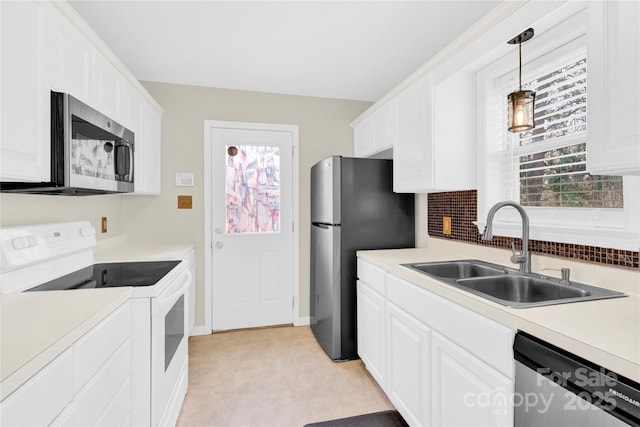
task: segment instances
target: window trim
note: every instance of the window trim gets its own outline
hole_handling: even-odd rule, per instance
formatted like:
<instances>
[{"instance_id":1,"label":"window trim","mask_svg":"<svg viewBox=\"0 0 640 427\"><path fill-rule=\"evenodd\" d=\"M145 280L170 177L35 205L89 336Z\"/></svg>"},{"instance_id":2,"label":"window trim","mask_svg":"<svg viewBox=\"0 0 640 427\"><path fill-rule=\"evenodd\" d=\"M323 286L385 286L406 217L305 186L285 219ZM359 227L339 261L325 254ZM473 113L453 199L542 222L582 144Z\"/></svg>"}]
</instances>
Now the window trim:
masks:
<instances>
[{"instance_id":1,"label":"window trim","mask_svg":"<svg viewBox=\"0 0 640 427\"><path fill-rule=\"evenodd\" d=\"M640 227L636 218L640 217L640 177L624 176L623 181L624 209L568 208L552 208L524 207L530 218L530 237L536 240L639 251L640 245ZM478 219L475 223L480 233L483 233L489 209L496 203L505 200L519 200L517 189L496 183L500 181L501 170L518 168L504 135L489 123L490 113L495 111L495 105L489 104L495 100L499 89L495 87L499 79L503 84L509 74L517 70L517 64L511 52L477 71L477 127L479 137L477 151L478 157ZM570 55L572 51L586 48L586 10L581 10L527 43L525 59L529 61L523 64L523 80L528 80L527 68L539 63L542 56L560 57ZM522 229L520 216L513 208L499 210L494 221L494 235L521 237ZM500 150L511 152L503 156L494 155ZM506 156L511 160L504 162ZM490 141L494 141L490 148Z\"/></svg>"}]
</instances>

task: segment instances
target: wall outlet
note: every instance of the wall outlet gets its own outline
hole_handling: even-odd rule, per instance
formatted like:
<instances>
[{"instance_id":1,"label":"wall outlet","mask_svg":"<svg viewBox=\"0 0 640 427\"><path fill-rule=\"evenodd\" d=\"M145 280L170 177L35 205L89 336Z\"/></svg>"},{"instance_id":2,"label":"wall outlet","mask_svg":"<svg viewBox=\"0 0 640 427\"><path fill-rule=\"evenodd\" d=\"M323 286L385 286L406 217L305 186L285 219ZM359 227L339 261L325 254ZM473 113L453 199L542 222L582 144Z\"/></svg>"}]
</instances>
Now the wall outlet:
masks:
<instances>
[{"instance_id":1,"label":"wall outlet","mask_svg":"<svg viewBox=\"0 0 640 427\"><path fill-rule=\"evenodd\" d=\"M192 209L192 196L190 195L179 195L178 198L178 209Z\"/></svg>"},{"instance_id":2,"label":"wall outlet","mask_svg":"<svg viewBox=\"0 0 640 427\"><path fill-rule=\"evenodd\" d=\"M451 233L451 217L445 216L443 218L443 234L448 235L452 234Z\"/></svg>"},{"instance_id":3,"label":"wall outlet","mask_svg":"<svg viewBox=\"0 0 640 427\"><path fill-rule=\"evenodd\" d=\"M107 221L107 217L101 217L101 233L107 233L108 227Z\"/></svg>"}]
</instances>

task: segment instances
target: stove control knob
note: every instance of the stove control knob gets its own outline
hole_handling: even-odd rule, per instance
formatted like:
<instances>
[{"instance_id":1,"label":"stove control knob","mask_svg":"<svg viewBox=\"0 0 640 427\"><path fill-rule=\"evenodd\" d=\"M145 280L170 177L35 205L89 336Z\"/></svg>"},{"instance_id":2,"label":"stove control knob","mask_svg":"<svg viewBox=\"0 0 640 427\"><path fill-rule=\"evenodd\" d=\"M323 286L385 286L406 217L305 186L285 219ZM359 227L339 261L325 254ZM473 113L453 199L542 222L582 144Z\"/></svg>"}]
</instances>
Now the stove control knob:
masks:
<instances>
[{"instance_id":1,"label":"stove control knob","mask_svg":"<svg viewBox=\"0 0 640 427\"><path fill-rule=\"evenodd\" d=\"M83 237L88 237L93 236L96 234L95 229L91 226L87 227L84 227L80 229L80 235Z\"/></svg>"},{"instance_id":2,"label":"stove control knob","mask_svg":"<svg viewBox=\"0 0 640 427\"><path fill-rule=\"evenodd\" d=\"M21 236L17 237L12 240L12 245L14 249L19 250L25 249L33 247L37 245L37 241L34 235L28 235L26 236Z\"/></svg>"}]
</instances>

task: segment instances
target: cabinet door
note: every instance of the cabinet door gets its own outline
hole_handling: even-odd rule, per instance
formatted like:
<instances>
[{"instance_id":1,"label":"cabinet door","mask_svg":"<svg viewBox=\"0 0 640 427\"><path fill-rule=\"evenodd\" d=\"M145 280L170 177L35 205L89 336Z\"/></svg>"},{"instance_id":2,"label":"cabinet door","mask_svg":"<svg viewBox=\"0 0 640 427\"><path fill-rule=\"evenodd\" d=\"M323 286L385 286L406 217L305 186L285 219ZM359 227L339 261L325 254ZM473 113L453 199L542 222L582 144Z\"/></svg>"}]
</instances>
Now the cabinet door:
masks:
<instances>
[{"instance_id":1,"label":"cabinet door","mask_svg":"<svg viewBox=\"0 0 640 427\"><path fill-rule=\"evenodd\" d=\"M140 103L140 113L141 121L139 130L136 134L135 147L135 171L134 169L135 191L133 194L152 195L159 195L161 191L161 113L157 111L145 101Z\"/></svg>"},{"instance_id":2,"label":"cabinet door","mask_svg":"<svg viewBox=\"0 0 640 427\"><path fill-rule=\"evenodd\" d=\"M91 105L91 89L93 58L93 47L81 32L57 9L53 7L52 32L52 48L53 58L52 87L54 91L65 92L86 103Z\"/></svg>"},{"instance_id":3,"label":"cabinet door","mask_svg":"<svg viewBox=\"0 0 640 427\"><path fill-rule=\"evenodd\" d=\"M404 193L422 192L426 189L434 187L433 167L434 163L433 150L433 133L432 94L431 75L427 74L399 95L396 101L396 135L393 149L394 169L394 191Z\"/></svg>"},{"instance_id":4,"label":"cabinet door","mask_svg":"<svg viewBox=\"0 0 640 427\"><path fill-rule=\"evenodd\" d=\"M513 426L513 409L511 405L514 388L514 382L458 346L435 332L431 333L431 362L433 407L432 405L433 424L439 426Z\"/></svg>"},{"instance_id":5,"label":"cabinet door","mask_svg":"<svg viewBox=\"0 0 640 427\"><path fill-rule=\"evenodd\" d=\"M385 323L385 304L384 297L374 291L364 282L358 280L357 285L357 325L358 353L365 364L367 369L382 388L386 390Z\"/></svg>"},{"instance_id":6,"label":"cabinet door","mask_svg":"<svg viewBox=\"0 0 640 427\"><path fill-rule=\"evenodd\" d=\"M395 127L396 123L395 110L395 102L389 102L381 107L354 127L354 155L357 157L374 157L378 154L386 150L393 148L393 144L395 136Z\"/></svg>"},{"instance_id":7,"label":"cabinet door","mask_svg":"<svg viewBox=\"0 0 640 427\"><path fill-rule=\"evenodd\" d=\"M50 163L50 96L51 54L50 45L51 13L52 7L49 2L15 2L1 1L0 6L1 31L0 62L1 66L0 77L1 106L0 125L0 177L2 181L19 181L31 182L51 181Z\"/></svg>"},{"instance_id":8,"label":"cabinet door","mask_svg":"<svg viewBox=\"0 0 640 427\"><path fill-rule=\"evenodd\" d=\"M373 144L374 132L374 124L371 117L368 117L354 126L354 157L367 157Z\"/></svg>"},{"instance_id":9,"label":"cabinet door","mask_svg":"<svg viewBox=\"0 0 640 427\"><path fill-rule=\"evenodd\" d=\"M373 123L373 144L371 155L392 148L395 136L396 125L395 106L395 102L388 102L372 115Z\"/></svg>"},{"instance_id":10,"label":"cabinet door","mask_svg":"<svg viewBox=\"0 0 640 427\"><path fill-rule=\"evenodd\" d=\"M103 114L123 125L126 119L124 115L124 101L125 79L120 73L101 53L96 50L93 55L93 64L92 68L93 76L92 80L93 86L92 98L93 108L99 111Z\"/></svg>"},{"instance_id":11,"label":"cabinet door","mask_svg":"<svg viewBox=\"0 0 640 427\"><path fill-rule=\"evenodd\" d=\"M426 326L391 303L386 303L387 321L387 339L386 343L388 363L387 395L391 401L409 425L420 426L430 425L430 404L431 400L430 387L430 354L429 345L430 331Z\"/></svg>"},{"instance_id":12,"label":"cabinet door","mask_svg":"<svg viewBox=\"0 0 640 427\"><path fill-rule=\"evenodd\" d=\"M0 425L7 426L40 426L49 425L73 400L73 352L70 348L60 355L4 400L0 405Z\"/></svg>"},{"instance_id":13,"label":"cabinet door","mask_svg":"<svg viewBox=\"0 0 640 427\"><path fill-rule=\"evenodd\" d=\"M640 175L640 69L640 3L636 1L599 1L589 2L588 53L588 135L587 168L591 174Z\"/></svg>"},{"instance_id":14,"label":"cabinet door","mask_svg":"<svg viewBox=\"0 0 640 427\"><path fill-rule=\"evenodd\" d=\"M434 144L433 155L434 161L432 166L434 179L433 186L437 191L450 191L476 189L476 137L475 82L475 73L458 72L433 85L433 138Z\"/></svg>"}]
</instances>

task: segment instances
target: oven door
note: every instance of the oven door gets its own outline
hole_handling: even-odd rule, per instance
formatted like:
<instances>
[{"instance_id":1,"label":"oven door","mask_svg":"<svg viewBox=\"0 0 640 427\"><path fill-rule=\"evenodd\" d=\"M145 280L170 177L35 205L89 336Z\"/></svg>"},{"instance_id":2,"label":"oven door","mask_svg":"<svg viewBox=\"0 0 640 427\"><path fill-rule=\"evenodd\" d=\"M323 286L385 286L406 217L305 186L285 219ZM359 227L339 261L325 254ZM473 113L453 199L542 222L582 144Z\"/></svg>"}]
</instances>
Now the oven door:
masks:
<instances>
[{"instance_id":1,"label":"oven door","mask_svg":"<svg viewBox=\"0 0 640 427\"><path fill-rule=\"evenodd\" d=\"M186 294L191 282L191 272L185 269L163 294L151 300L151 328L152 332L151 371L151 425L175 424L187 388L188 358L187 354L188 344L187 319L187 298Z\"/></svg>"}]
</instances>

